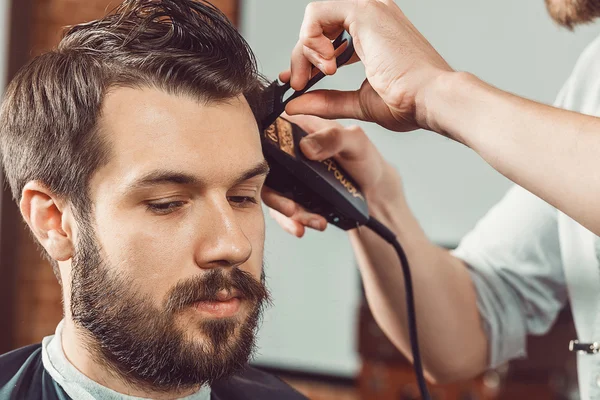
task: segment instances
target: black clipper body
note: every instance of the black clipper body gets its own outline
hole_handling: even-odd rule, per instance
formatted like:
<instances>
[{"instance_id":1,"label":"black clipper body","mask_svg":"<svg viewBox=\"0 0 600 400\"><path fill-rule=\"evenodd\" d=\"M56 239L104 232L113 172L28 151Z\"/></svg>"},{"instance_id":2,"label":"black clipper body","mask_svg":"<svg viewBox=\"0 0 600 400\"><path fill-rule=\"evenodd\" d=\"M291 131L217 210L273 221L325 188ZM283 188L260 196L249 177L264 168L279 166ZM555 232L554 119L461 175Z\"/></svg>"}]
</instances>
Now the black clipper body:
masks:
<instances>
[{"instance_id":1,"label":"black clipper body","mask_svg":"<svg viewBox=\"0 0 600 400\"><path fill-rule=\"evenodd\" d=\"M302 90L296 91L284 100L285 95L291 88L289 83L281 84L277 81L272 82L264 91L263 97L267 111L262 119L261 136L264 155L272 170L267 177L265 184L272 189L293 200L309 211L323 216L331 223L345 230L366 224L369 219L367 203L357 184L332 158L319 162L307 159L300 151L299 142L307 133L300 127L280 117L287 103L307 91L325 76L321 71L313 76ZM332 43L337 52L336 63L338 67L349 61L354 52L352 37L344 30Z\"/></svg>"},{"instance_id":2,"label":"black clipper body","mask_svg":"<svg viewBox=\"0 0 600 400\"><path fill-rule=\"evenodd\" d=\"M271 167L271 171L267 177L265 184L270 188L293 200L309 211L324 216L328 222L346 230L365 224L369 218L368 207L365 199L358 186L350 176L332 159L327 159L320 162L310 160L303 155L299 147L299 141L308 134L298 126L282 118L278 118L273 124L262 132L261 138L264 156Z\"/></svg>"}]
</instances>

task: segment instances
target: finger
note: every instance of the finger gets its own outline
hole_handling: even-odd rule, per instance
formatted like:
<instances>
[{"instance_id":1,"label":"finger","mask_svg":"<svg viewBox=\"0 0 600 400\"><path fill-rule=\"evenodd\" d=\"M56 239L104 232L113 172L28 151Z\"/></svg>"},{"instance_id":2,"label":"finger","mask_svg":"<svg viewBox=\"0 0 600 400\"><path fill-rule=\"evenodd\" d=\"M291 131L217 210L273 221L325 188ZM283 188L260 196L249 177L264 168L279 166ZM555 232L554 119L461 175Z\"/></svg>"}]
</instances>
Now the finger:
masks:
<instances>
[{"instance_id":1,"label":"finger","mask_svg":"<svg viewBox=\"0 0 600 400\"><path fill-rule=\"evenodd\" d=\"M278 77L281 82L285 83L289 82L291 75L291 68L281 72ZM350 59L343 65L348 65L360 61L360 59L356 53L353 53ZM330 39L334 39L342 32L338 30L333 30L331 33L325 32L323 33ZM345 46L340 46L336 51L336 57L343 52Z\"/></svg>"},{"instance_id":2,"label":"finger","mask_svg":"<svg viewBox=\"0 0 600 400\"><path fill-rule=\"evenodd\" d=\"M337 63L337 59L344 51L349 43L345 42L337 48L334 48L332 57L325 56L314 50L309 46L304 45L304 54L307 59L311 61L311 64L316 66L316 71L320 71L327 75L332 75L336 73L338 68ZM336 26L334 27L323 27L323 35L331 41L337 38L343 31L343 29Z\"/></svg>"},{"instance_id":3,"label":"finger","mask_svg":"<svg viewBox=\"0 0 600 400\"><path fill-rule=\"evenodd\" d=\"M333 26L327 27L329 26L324 26L323 29L323 35L325 35L331 42L335 39L344 31L343 27L339 26Z\"/></svg>"},{"instance_id":4,"label":"finger","mask_svg":"<svg viewBox=\"0 0 600 400\"><path fill-rule=\"evenodd\" d=\"M330 39L334 34L338 34L349 25L348 18L352 13L354 5L347 1L320 1L318 2L313 2L307 5L299 35L300 41L303 45L319 53L323 58L328 60L334 58L334 49Z\"/></svg>"},{"instance_id":5,"label":"finger","mask_svg":"<svg viewBox=\"0 0 600 400\"><path fill-rule=\"evenodd\" d=\"M304 226L307 226L313 229L321 231L325 230L327 225L327 221L323 216L309 212L293 201L268 188L264 188L262 193L263 201L271 208L281 213L292 220Z\"/></svg>"},{"instance_id":6,"label":"finger","mask_svg":"<svg viewBox=\"0 0 600 400\"><path fill-rule=\"evenodd\" d=\"M289 69L286 70L280 73L278 77L281 82L285 83L289 82L291 74L291 70Z\"/></svg>"},{"instance_id":7,"label":"finger","mask_svg":"<svg viewBox=\"0 0 600 400\"><path fill-rule=\"evenodd\" d=\"M286 107L286 112L291 115L298 114L308 114L328 119L333 119L348 118L361 120L365 120L365 116L360 106L359 91L316 90L305 94L289 102Z\"/></svg>"},{"instance_id":8,"label":"finger","mask_svg":"<svg viewBox=\"0 0 600 400\"><path fill-rule=\"evenodd\" d=\"M359 57L356 52L354 52L349 60L344 64L345 66L348 65L361 61Z\"/></svg>"},{"instance_id":9,"label":"finger","mask_svg":"<svg viewBox=\"0 0 600 400\"><path fill-rule=\"evenodd\" d=\"M312 71L311 75L313 75L320 70L326 75L333 75L337 70L337 66L335 60L331 61L324 58L318 53L310 48L304 46L303 52L305 57L310 61L311 65L317 68Z\"/></svg>"},{"instance_id":10,"label":"finger","mask_svg":"<svg viewBox=\"0 0 600 400\"><path fill-rule=\"evenodd\" d=\"M348 161L352 161L362 159L367 155L370 149L371 143L362 129L356 125L351 127L330 127L324 130L316 132L304 138L300 142L300 148L307 158L320 161L332 157Z\"/></svg>"},{"instance_id":11,"label":"finger","mask_svg":"<svg viewBox=\"0 0 600 400\"><path fill-rule=\"evenodd\" d=\"M291 122L298 125L306 132L310 135L318 131L321 131L329 128L336 127L343 129L343 126L338 122L333 120L329 120L310 115L289 115L284 112L281 116Z\"/></svg>"},{"instance_id":12,"label":"finger","mask_svg":"<svg viewBox=\"0 0 600 400\"><path fill-rule=\"evenodd\" d=\"M304 19L300 30L299 39L292 53L291 64L291 86L296 90L301 90L309 80L308 64L314 65L326 74L333 74L337 69L334 56L335 51L329 37L347 27L352 18L348 18L352 11L354 6L350 1L321 1L311 3L306 7Z\"/></svg>"},{"instance_id":13,"label":"finger","mask_svg":"<svg viewBox=\"0 0 600 400\"><path fill-rule=\"evenodd\" d=\"M310 78L311 70L313 66L310 60L307 59L304 54L304 46L298 41L292 52L290 68L290 85L295 90L300 90L304 88Z\"/></svg>"},{"instance_id":14,"label":"finger","mask_svg":"<svg viewBox=\"0 0 600 400\"><path fill-rule=\"evenodd\" d=\"M375 146L359 126L350 126L342 129L332 128L317 132L304 138L300 142L300 149L307 158L317 161L321 161L332 158L354 179L360 188L366 190L375 183L383 176L386 164Z\"/></svg>"},{"instance_id":15,"label":"finger","mask_svg":"<svg viewBox=\"0 0 600 400\"><path fill-rule=\"evenodd\" d=\"M282 214L273 209L269 209L269 212L272 218L287 232L299 238L303 236L305 232L305 229L303 225L297 222L296 222Z\"/></svg>"},{"instance_id":16,"label":"finger","mask_svg":"<svg viewBox=\"0 0 600 400\"><path fill-rule=\"evenodd\" d=\"M298 204L291 200L283 196L279 193L265 186L264 186L262 190L261 195L263 202L269 207L276 210L281 213L289 217L291 217L297 211Z\"/></svg>"}]
</instances>

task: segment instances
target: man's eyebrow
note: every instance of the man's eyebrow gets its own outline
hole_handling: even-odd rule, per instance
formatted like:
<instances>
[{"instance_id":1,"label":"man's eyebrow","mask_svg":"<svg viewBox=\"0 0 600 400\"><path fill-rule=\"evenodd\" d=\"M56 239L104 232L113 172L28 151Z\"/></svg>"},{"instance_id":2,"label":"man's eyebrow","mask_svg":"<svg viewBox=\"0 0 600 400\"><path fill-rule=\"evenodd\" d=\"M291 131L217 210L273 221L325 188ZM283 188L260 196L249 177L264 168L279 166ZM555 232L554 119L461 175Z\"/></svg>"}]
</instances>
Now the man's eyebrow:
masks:
<instances>
[{"instance_id":1,"label":"man's eyebrow","mask_svg":"<svg viewBox=\"0 0 600 400\"><path fill-rule=\"evenodd\" d=\"M201 183L199 179L192 175L180 172L165 170L156 170L147 174L127 185L127 190L132 190L141 189L152 186L163 184L195 185L200 185Z\"/></svg>"},{"instance_id":2,"label":"man's eyebrow","mask_svg":"<svg viewBox=\"0 0 600 400\"><path fill-rule=\"evenodd\" d=\"M157 170L149 173L136 180L127 186L127 191L146 188L152 186L163 184L191 185L200 186L204 184L200 179L193 175L176 171L162 170ZM268 174L269 170L268 164L265 159L253 167L245 171L238 177L234 181L234 185L238 184L257 176Z\"/></svg>"},{"instance_id":3,"label":"man's eyebrow","mask_svg":"<svg viewBox=\"0 0 600 400\"><path fill-rule=\"evenodd\" d=\"M268 174L270 170L269 166L266 160L262 160L261 162L246 171L239 177L234 181L234 185L238 184L257 176L264 175Z\"/></svg>"}]
</instances>

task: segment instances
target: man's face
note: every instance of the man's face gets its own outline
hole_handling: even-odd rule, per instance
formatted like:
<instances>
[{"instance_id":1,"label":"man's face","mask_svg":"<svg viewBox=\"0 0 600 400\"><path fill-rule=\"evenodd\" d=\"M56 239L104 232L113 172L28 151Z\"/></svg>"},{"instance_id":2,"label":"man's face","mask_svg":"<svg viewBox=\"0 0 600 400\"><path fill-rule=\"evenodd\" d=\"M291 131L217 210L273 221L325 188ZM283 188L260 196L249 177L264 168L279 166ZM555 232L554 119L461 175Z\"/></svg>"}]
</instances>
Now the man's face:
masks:
<instances>
[{"instance_id":1,"label":"man's face","mask_svg":"<svg viewBox=\"0 0 600 400\"><path fill-rule=\"evenodd\" d=\"M71 274L71 310L73 319L87 336L87 347L99 363L133 383L157 390L183 389L210 382L232 372L247 362L254 345L254 335L263 305L269 299L262 274L264 223L260 200L266 169L253 112L242 97L225 102L205 104L184 95L177 96L153 89L117 88L106 96L99 124L101 133L111 151L108 164L100 168L90 179L91 212L87 221L80 222Z\"/></svg>"},{"instance_id":2,"label":"man's face","mask_svg":"<svg viewBox=\"0 0 600 400\"><path fill-rule=\"evenodd\" d=\"M582 23L587 23L600 16L600 0L545 0L549 12L551 16L557 23L570 29L572 29L574 25Z\"/></svg>"}]
</instances>

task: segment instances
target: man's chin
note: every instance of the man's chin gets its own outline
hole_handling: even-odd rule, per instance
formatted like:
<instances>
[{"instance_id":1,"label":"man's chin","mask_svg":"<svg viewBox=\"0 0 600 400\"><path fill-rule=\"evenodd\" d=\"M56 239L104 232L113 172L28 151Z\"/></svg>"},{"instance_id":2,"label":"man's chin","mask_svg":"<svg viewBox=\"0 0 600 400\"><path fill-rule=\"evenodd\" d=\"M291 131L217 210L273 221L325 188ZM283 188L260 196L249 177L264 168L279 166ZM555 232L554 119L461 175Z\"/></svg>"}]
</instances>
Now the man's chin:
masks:
<instances>
[{"instance_id":1,"label":"man's chin","mask_svg":"<svg viewBox=\"0 0 600 400\"><path fill-rule=\"evenodd\" d=\"M553 20L560 25L569 29L572 30L575 25L589 23L598 17L600 17L600 0L545 0L548 11Z\"/></svg>"},{"instance_id":2,"label":"man's chin","mask_svg":"<svg viewBox=\"0 0 600 400\"><path fill-rule=\"evenodd\" d=\"M239 337L243 323L241 323L239 318L235 317L229 317L227 318L203 318L193 323L187 324L184 330L186 334L185 336L191 338L194 342L202 344L206 348L220 347L220 348L234 344Z\"/></svg>"},{"instance_id":3,"label":"man's chin","mask_svg":"<svg viewBox=\"0 0 600 400\"><path fill-rule=\"evenodd\" d=\"M200 312L194 307L190 307L187 311L179 315L175 322L185 337L209 351L221 351L227 348L235 347L238 342L243 339L242 336L248 336L248 332L242 332L248 330L248 324L255 325L250 320L250 313L244 306L232 316L222 316ZM252 326L249 330L254 330Z\"/></svg>"}]
</instances>

